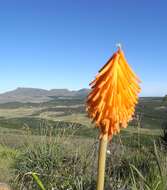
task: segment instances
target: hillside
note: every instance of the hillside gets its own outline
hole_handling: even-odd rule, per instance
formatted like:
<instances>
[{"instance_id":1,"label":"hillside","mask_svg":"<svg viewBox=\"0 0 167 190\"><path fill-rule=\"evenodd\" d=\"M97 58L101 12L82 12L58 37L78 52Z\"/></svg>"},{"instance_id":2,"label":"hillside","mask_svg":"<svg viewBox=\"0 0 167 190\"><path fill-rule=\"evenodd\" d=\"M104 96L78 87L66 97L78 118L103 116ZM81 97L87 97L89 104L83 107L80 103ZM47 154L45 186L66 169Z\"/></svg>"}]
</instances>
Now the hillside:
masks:
<instances>
[{"instance_id":1,"label":"hillside","mask_svg":"<svg viewBox=\"0 0 167 190\"><path fill-rule=\"evenodd\" d=\"M48 90L33 88L17 88L17 89L0 95L0 126L4 127L9 125L14 127L17 122L18 127L24 125L28 120L32 121L37 119L41 119L50 120L55 122L60 121L75 122L86 125L90 125L90 120L87 118L85 108L85 98L89 91L89 89L81 89L77 91L71 91L67 89L56 89ZM149 129L160 129L163 123L167 121L167 102L161 97L141 97L138 104L136 108L136 117L129 125L136 126L137 119L140 119L140 123L142 128Z\"/></svg>"},{"instance_id":2,"label":"hillside","mask_svg":"<svg viewBox=\"0 0 167 190\"><path fill-rule=\"evenodd\" d=\"M27 102L34 103L46 102L54 99L54 97L72 97L81 96L85 96L88 94L89 90L90 89L81 89L77 91L71 91L67 89L57 89L47 90L35 88L16 88L18 89L1 94L0 95L0 103L16 102L27 103Z\"/></svg>"},{"instance_id":3,"label":"hillside","mask_svg":"<svg viewBox=\"0 0 167 190\"><path fill-rule=\"evenodd\" d=\"M163 101L167 102L167 95L165 95L163 99Z\"/></svg>"}]
</instances>

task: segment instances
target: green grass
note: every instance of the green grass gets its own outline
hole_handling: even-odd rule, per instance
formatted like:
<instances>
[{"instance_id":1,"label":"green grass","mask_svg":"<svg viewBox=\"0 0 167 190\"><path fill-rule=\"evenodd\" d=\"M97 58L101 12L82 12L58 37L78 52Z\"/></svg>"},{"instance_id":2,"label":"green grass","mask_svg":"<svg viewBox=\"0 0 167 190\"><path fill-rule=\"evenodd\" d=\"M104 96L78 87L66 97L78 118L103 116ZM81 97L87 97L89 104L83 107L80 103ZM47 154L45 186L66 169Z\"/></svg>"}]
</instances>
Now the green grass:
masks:
<instances>
[{"instance_id":1,"label":"green grass","mask_svg":"<svg viewBox=\"0 0 167 190\"><path fill-rule=\"evenodd\" d=\"M22 137L21 144L17 149L20 151L16 151L16 148L11 148L8 146L4 146L0 154L3 161L7 162L7 171L6 175L9 175L7 179L13 186L16 190L20 188L20 185L23 185L30 189L36 189L38 190L39 186L34 179L32 175L32 172L36 174L39 180L41 180L44 187L49 190L53 187L56 187L61 190L65 190L69 188L76 190L91 189L95 189L96 174L97 168L98 145L96 140L92 137L87 137L90 135L85 135L77 134L77 136L71 134L60 133L56 136L49 136L44 133L40 136L28 134ZM154 140L156 140L153 136L145 135L139 136L132 134L127 137L127 133L123 133L114 137L112 143L108 145L108 150L110 150L111 155L107 154L106 171L106 185L105 189L108 190L112 188L114 190L118 190L118 186L128 188L133 190L132 186L136 183L137 190L142 185L144 185L143 180L144 179L151 184L155 179L157 180L159 176L158 166L154 152ZM164 161L166 154L157 146L158 155L160 155L160 161L161 167L167 168ZM143 176L142 180L137 171ZM12 181L14 180L17 175L17 181ZM137 170L131 168L133 165ZM165 170L162 175L166 175ZM5 159L9 157L11 160ZM135 180L133 182L132 175ZM19 138L21 137L17 136L15 137ZM157 189L161 190L165 189Z\"/></svg>"},{"instance_id":2,"label":"green grass","mask_svg":"<svg viewBox=\"0 0 167 190\"><path fill-rule=\"evenodd\" d=\"M46 128L41 131L40 135L32 135L32 133L18 134L6 134L6 136L0 139L0 144L5 144L0 147L0 167L6 177L1 176L0 180L10 183L16 190L20 188L19 185L24 184L32 189L38 189L38 185L31 174L34 172L42 182L44 186L48 190L56 186L61 190L65 190L68 188L79 190L88 189L95 189L97 158L98 153L97 140L98 130L84 126L78 129L73 129L73 133L67 128L61 129L57 131L57 135L53 134L48 135ZM152 180L156 177L154 173L148 173L149 172L148 168L154 168L156 172L155 161L155 157L153 154L153 142L158 139L158 135L154 135L130 133L127 131L122 131L121 135L114 136L111 144L107 147L111 151L111 155L107 155L107 161L106 165L107 169L106 182L106 190L110 190L112 185L114 190L118 190L118 186L128 185L129 187L132 186L131 169L129 164L134 165L141 174L148 180ZM133 171L134 176L138 187L142 181L138 175ZM162 155L164 154L158 147L158 151ZM19 174L18 181L14 181ZM146 172L146 173L143 173L143 167ZM113 182L110 182L110 178L112 178Z\"/></svg>"},{"instance_id":3,"label":"green grass","mask_svg":"<svg viewBox=\"0 0 167 190\"><path fill-rule=\"evenodd\" d=\"M14 175L14 171L11 170L12 165L19 154L19 151L13 148L7 147L9 146L1 145L0 146L0 181L3 182L9 183L8 182L13 179Z\"/></svg>"},{"instance_id":4,"label":"green grass","mask_svg":"<svg viewBox=\"0 0 167 190\"><path fill-rule=\"evenodd\" d=\"M18 185L23 182L22 175L27 174L28 181L23 181L28 185L32 185L37 189L39 184L36 183L32 175L33 171L41 181L46 189L49 189L56 184L59 190L65 190L68 188L79 190L95 189L98 143L97 145L98 133L98 129L93 126L85 114L84 99L80 98L75 99L58 99L56 96L54 100L40 104L22 103L9 103L0 105L0 181L7 182L16 185L14 180L18 174L15 169L17 169L21 177ZM122 129L120 134L112 138L112 144L108 145L112 155L107 155L107 161L106 165L107 169L106 182L106 190L110 189L117 190L119 186L134 190L139 188L140 185L144 185L144 180L150 183L155 179L155 185L160 177L158 168L157 170L156 156L153 154L154 150L154 141L158 143L161 132L161 124L167 120L166 113L167 104L160 98L143 98L137 108L137 113L142 114L141 124L142 128L137 128L136 122L132 122L127 129ZM158 145L157 146L161 167L167 168L163 161L167 156ZM58 159L56 164L57 168L53 165L55 159ZM54 176L48 176L49 171ZM158 190L165 190L158 187ZM58 179L63 176L62 180ZM153 168L150 172L149 168ZM145 169L145 173L141 172ZM162 175L166 175L164 171ZM66 161L62 162L63 158ZM84 167L86 171L84 174ZM157 179L155 175L157 173ZM59 173L54 173L56 171Z\"/></svg>"}]
</instances>

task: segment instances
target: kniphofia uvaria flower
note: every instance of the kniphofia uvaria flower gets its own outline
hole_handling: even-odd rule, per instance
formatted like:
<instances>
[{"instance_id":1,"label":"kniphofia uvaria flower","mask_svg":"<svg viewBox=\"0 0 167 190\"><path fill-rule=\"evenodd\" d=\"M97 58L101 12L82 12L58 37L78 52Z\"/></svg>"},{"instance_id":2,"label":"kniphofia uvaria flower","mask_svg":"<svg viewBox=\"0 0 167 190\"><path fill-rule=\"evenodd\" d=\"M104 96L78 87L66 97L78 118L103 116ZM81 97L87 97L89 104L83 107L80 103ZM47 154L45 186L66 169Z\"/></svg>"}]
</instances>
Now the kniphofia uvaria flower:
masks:
<instances>
[{"instance_id":1,"label":"kniphofia uvaria flower","mask_svg":"<svg viewBox=\"0 0 167 190\"><path fill-rule=\"evenodd\" d=\"M102 190L104 185L104 179L99 179L104 177L105 157L106 151L107 141L112 139L112 135L119 133L121 128L126 128L128 123L132 118L135 111L135 106L138 102L138 95L141 89L139 85L140 81L139 79L128 64L125 58L123 51L119 48L108 61L99 72L94 80L90 84L92 90L88 96L87 101L87 111L89 116L100 130L100 138L101 140L99 152L99 166L97 190Z\"/></svg>"}]
</instances>

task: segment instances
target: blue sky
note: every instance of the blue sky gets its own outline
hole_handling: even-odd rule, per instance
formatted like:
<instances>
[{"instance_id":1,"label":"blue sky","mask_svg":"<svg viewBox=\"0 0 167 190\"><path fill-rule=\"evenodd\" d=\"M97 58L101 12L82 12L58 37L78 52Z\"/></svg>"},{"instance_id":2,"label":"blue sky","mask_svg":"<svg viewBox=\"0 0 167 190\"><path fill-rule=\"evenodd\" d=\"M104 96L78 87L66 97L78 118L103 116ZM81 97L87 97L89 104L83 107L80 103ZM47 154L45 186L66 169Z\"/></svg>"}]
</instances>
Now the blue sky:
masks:
<instances>
[{"instance_id":1,"label":"blue sky","mask_svg":"<svg viewBox=\"0 0 167 190\"><path fill-rule=\"evenodd\" d=\"M65 88L74 89L87 88L89 83L95 76L98 70L101 68L116 49L115 44L121 42L128 61L134 70L142 80L142 96L158 96L167 94L167 61L166 57L167 51L167 1L163 0L119 0L112 0L23 0L1 0L0 5L0 92L11 90L17 87L35 87L47 89L56 88Z\"/></svg>"}]
</instances>

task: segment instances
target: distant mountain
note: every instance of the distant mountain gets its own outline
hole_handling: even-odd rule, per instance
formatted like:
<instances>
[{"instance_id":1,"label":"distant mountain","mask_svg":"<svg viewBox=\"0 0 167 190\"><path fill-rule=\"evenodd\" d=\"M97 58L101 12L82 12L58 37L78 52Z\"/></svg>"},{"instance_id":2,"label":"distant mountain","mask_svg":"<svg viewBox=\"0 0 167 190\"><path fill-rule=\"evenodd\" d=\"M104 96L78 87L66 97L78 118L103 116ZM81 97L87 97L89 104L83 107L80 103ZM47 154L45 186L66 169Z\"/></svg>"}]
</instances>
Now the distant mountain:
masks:
<instances>
[{"instance_id":1,"label":"distant mountain","mask_svg":"<svg viewBox=\"0 0 167 190\"><path fill-rule=\"evenodd\" d=\"M90 91L90 89L82 88L84 89L81 89L77 91L75 91L75 95L78 96L87 96Z\"/></svg>"},{"instance_id":2,"label":"distant mountain","mask_svg":"<svg viewBox=\"0 0 167 190\"><path fill-rule=\"evenodd\" d=\"M86 96L89 92L91 90L87 89L81 89L77 91L71 91L67 89L57 89L47 90L35 88L18 88L12 91L6 92L2 94L0 94L0 103L17 102L30 102L37 103L49 101L53 99L52 97L73 97L82 96L82 97Z\"/></svg>"}]
</instances>

